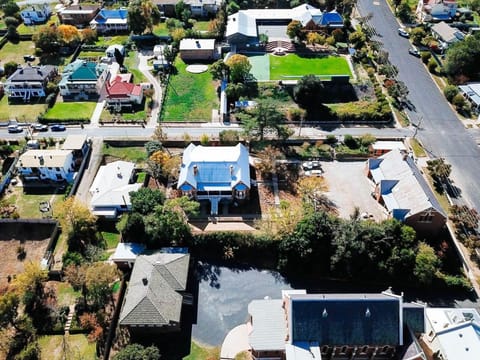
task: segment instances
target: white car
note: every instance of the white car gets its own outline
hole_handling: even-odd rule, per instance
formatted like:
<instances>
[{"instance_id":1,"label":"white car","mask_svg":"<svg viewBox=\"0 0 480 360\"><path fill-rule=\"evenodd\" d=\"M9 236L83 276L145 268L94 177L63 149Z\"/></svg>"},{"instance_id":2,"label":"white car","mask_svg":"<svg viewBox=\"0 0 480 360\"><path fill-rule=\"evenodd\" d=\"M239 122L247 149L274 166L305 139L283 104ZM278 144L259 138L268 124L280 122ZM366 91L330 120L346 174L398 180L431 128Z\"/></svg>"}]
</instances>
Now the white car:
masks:
<instances>
[{"instance_id":1,"label":"white car","mask_svg":"<svg viewBox=\"0 0 480 360\"><path fill-rule=\"evenodd\" d=\"M323 171L321 170L307 170L309 171L305 171L305 176L309 176L320 177L323 175Z\"/></svg>"},{"instance_id":2,"label":"white car","mask_svg":"<svg viewBox=\"0 0 480 360\"><path fill-rule=\"evenodd\" d=\"M408 38L410 37L410 34L403 28L398 28L398 34L403 37Z\"/></svg>"}]
</instances>

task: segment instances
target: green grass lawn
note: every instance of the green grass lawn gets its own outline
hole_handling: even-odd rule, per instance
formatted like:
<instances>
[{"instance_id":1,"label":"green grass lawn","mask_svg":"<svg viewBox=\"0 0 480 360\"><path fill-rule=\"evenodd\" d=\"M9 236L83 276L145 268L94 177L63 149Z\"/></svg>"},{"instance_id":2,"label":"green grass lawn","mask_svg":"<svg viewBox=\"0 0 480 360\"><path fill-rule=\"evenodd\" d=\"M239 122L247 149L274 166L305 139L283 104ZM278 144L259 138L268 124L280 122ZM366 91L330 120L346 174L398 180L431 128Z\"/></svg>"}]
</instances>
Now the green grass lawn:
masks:
<instances>
[{"instance_id":1,"label":"green grass lawn","mask_svg":"<svg viewBox=\"0 0 480 360\"><path fill-rule=\"evenodd\" d=\"M129 51L127 57L125 57L124 62L125 67L127 68L129 72L133 74L134 78L134 83L139 84L137 83L147 82L147 80L142 72L138 69L138 65L137 52L133 51Z\"/></svg>"},{"instance_id":2,"label":"green grass lawn","mask_svg":"<svg viewBox=\"0 0 480 360\"><path fill-rule=\"evenodd\" d=\"M63 199L63 194L54 195L53 193L49 194L27 194L23 193L22 188L16 187L15 190L6 197L7 202L16 205L18 211L21 218L42 218L42 214L39 209L39 203L43 201L50 201L53 208L54 204L62 199Z\"/></svg>"},{"instance_id":3,"label":"green grass lawn","mask_svg":"<svg viewBox=\"0 0 480 360\"><path fill-rule=\"evenodd\" d=\"M8 62L13 61L19 64L23 65L25 62L22 55L33 55L35 52L35 44L31 41L21 41L16 44L9 42L5 43L5 44L0 50L0 59L3 65ZM31 64L38 64L38 57L33 63Z\"/></svg>"},{"instance_id":4,"label":"green grass lawn","mask_svg":"<svg viewBox=\"0 0 480 360\"><path fill-rule=\"evenodd\" d=\"M78 291L74 290L72 286L67 282L57 282L57 298L58 306L68 306L75 303L76 299L77 299L82 296L80 291Z\"/></svg>"},{"instance_id":5,"label":"green grass lawn","mask_svg":"<svg viewBox=\"0 0 480 360\"><path fill-rule=\"evenodd\" d=\"M183 360L201 360L218 359L220 356L220 348L218 347L214 347L216 348L204 346L192 340L191 344L191 348L189 356L183 358Z\"/></svg>"},{"instance_id":6,"label":"green grass lawn","mask_svg":"<svg viewBox=\"0 0 480 360\"><path fill-rule=\"evenodd\" d=\"M45 119L56 119L68 121L69 120L90 119L91 116L96 106L97 102L58 102L50 109L49 109L45 115Z\"/></svg>"},{"instance_id":7,"label":"green grass lawn","mask_svg":"<svg viewBox=\"0 0 480 360\"><path fill-rule=\"evenodd\" d=\"M208 71L200 74L191 74L186 71L186 65L179 57L175 62L175 66L178 72L177 74L171 76L165 100L163 105L165 110L162 113L162 121L211 121L212 109L218 108L218 98L216 92L216 87L211 75Z\"/></svg>"},{"instance_id":8,"label":"green grass lawn","mask_svg":"<svg viewBox=\"0 0 480 360\"><path fill-rule=\"evenodd\" d=\"M82 359L96 359L96 347L95 343L89 343L85 334L78 334L72 335L72 334L65 338L61 335L49 336L41 336L38 341L41 351L41 360ZM66 344L62 343L65 339Z\"/></svg>"},{"instance_id":9,"label":"green grass lawn","mask_svg":"<svg viewBox=\"0 0 480 360\"><path fill-rule=\"evenodd\" d=\"M39 104L32 103L24 105L20 104L8 104L8 99L5 94L0 101L0 122L4 122L10 119L15 118L19 121L35 122L40 114L43 112L46 107L46 105L42 103L37 103Z\"/></svg>"},{"instance_id":10,"label":"green grass lawn","mask_svg":"<svg viewBox=\"0 0 480 360\"><path fill-rule=\"evenodd\" d=\"M106 243L107 249L115 249L120 240L120 235L118 232L114 232L102 231L101 232L102 237Z\"/></svg>"},{"instance_id":11,"label":"green grass lawn","mask_svg":"<svg viewBox=\"0 0 480 360\"><path fill-rule=\"evenodd\" d=\"M209 21L196 21L193 27L194 30L199 31L208 31L208 29Z\"/></svg>"},{"instance_id":12,"label":"green grass lawn","mask_svg":"<svg viewBox=\"0 0 480 360\"><path fill-rule=\"evenodd\" d=\"M104 143L102 151L102 154L118 158L127 161L137 162L137 163L145 161L147 155L144 147L115 147L111 145Z\"/></svg>"},{"instance_id":13,"label":"green grass lawn","mask_svg":"<svg viewBox=\"0 0 480 360\"><path fill-rule=\"evenodd\" d=\"M289 54L286 56L276 56L270 55L270 80L278 80L297 79L305 75L311 74L318 75L347 75L351 76L351 72L347 61L345 58L337 56L332 56L313 58L308 58L299 56L296 54Z\"/></svg>"},{"instance_id":14,"label":"green grass lawn","mask_svg":"<svg viewBox=\"0 0 480 360\"><path fill-rule=\"evenodd\" d=\"M117 35L115 36L99 36L95 44L99 46L108 46L118 44L122 44L128 41L129 35Z\"/></svg>"},{"instance_id":15,"label":"green grass lawn","mask_svg":"<svg viewBox=\"0 0 480 360\"><path fill-rule=\"evenodd\" d=\"M167 36L169 35L169 31L166 26L166 23L164 22L160 22L162 23L155 24L153 29L153 33L158 36Z\"/></svg>"}]
</instances>

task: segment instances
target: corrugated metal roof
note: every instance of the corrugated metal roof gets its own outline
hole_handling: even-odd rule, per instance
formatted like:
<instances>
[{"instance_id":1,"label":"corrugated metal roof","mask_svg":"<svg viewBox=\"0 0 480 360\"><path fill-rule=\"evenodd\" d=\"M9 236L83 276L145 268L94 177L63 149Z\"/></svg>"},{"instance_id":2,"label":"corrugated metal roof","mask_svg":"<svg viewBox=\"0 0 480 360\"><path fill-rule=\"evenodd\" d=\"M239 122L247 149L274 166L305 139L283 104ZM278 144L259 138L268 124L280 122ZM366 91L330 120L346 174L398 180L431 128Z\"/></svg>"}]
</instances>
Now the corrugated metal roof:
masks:
<instances>
[{"instance_id":1,"label":"corrugated metal roof","mask_svg":"<svg viewBox=\"0 0 480 360\"><path fill-rule=\"evenodd\" d=\"M16 167L35 168L58 167L64 167L65 163L72 157L72 150L40 150L29 150L24 153L20 156L18 161Z\"/></svg>"},{"instance_id":2,"label":"corrugated metal roof","mask_svg":"<svg viewBox=\"0 0 480 360\"><path fill-rule=\"evenodd\" d=\"M248 306L248 311L253 319L253 329L249 336L249 342L253 349L260 351L263 350L281 350L285 348L286 333L286 326L285 313L282 307L283 301L280 299L268 300L253 300Z\"/></svg>"}]
</instances>

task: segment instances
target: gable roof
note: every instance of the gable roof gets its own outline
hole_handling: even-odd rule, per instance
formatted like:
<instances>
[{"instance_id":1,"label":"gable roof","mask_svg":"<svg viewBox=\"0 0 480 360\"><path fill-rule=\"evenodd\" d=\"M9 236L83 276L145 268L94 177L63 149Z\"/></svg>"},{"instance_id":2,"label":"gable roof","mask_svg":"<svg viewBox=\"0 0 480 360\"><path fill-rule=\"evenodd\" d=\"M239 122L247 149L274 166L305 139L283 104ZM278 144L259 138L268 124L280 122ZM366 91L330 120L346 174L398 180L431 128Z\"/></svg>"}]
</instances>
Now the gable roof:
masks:
<instances>
[{"instance_id":1,"label":"gable roof","mask_svg":"<svg viewBox=\"0 0 480 360\"><path fill-rule=\"evenodd\" d=\"M117 206L123 205L130 206L131 204L129 192L136 191L143 185L139 183L129 184L135 165L133 162L120 161L116 161L100 167L90 188L89 191L92 196L90 204L92 208L98 207Z\"/></svg>"},{"instance_id":2,"label":"gable roof","mask_svg":"<svg viewBox=\"0 0 480 360\"><path fill-rule=\"evenodd\" d=\"M290 294L290 313L291 343L314 340L323 345L401 345L401 334L403 327L400 316L401 302L399 297L383 293L379 294Z\"/></svg>"},{"instance_id":3,"label":"gable roof","mask_svg":"<svg viewBox=\"0 0 480 360\"><path fill-rule=\"evenodd\" d=\"M167 253L157 252L150 255L139 255L136 260L130 279L125 299L120 315L119 321L120 325L133 325L158 327L180 322L182 299L182 295L178 292L186 290L189 264L189 254Z\"/></svg>"},{"instance_id":4,"label":"gable roof","mask_svg":"<svg viewBox=\"0 0 480 360\"><path fill-rule=\"evenodd\" d=\"M113 10L105 9L101 9L92 22L92 23L103 24L111 24L116 23L120 24L128 22L128 9L111 9Z\"/></svg>"},{"instance_id":5,"label":"gable roof","mask_svg":"<svg viewBox=\"0 0 480 360\"><path fill-rule=\"evenodd\" d=\"M59 11L61 15L75 15L86 14L90 14L99 10L99 6L95 5L71 5Z\"/></svg>"},{"instance_id":6,"label":"gable roof","mask_svg":"<svg viewBox=\"0 0 480 360\"><path fill-rule=\"evenodd\" d=\"M29 150L24 153L19 157L19 161L17 162L16 167L44 168L47 167L63 167L70 156L71 158L72 150L44 150L36 149L34 150Z\"/></svg>"},{"instance_id":7,"label":"gable roof","mask_svg":"<svg viewBox=\"0 0 480 360\"><path fill-rule=\"evenodd\" d=\"M369 170L375 184L380 186L381 195L388 210L391 211L394 217L400 220L404 220L408 217L430 209L435 209L440 215L446 216L441 206L411 157L401 152L398 148L392 150L376 159L371 159L367 160ZM395 210L405 210L400 212Z\"/></svg>"},{"instance_id":8,"label":"gable roof","mask_svg":"<svg viewBox=\"0 0 480 360\"><path fill-rule=\"evenodd\" d=\"M434 32L444 41L448 43L459 41L464 39L464 36L462 32L457 29L452 27L443 21L433 25L431 29L433 33Z\"/></svg>"},{"instance_id":9,"label":"gable roof","mask_svg":"<svg viewBox=\"0 0 480 360\"><path fill-rule=\"evenodd\" d=\"M229 37L235 34L241 34L250 37L257 37L257 21L260 20L298 20L305 26L315 17L319 18L322 14L320 10L308 4L303 4L291 9L255 9L241 10L234 14L228 16L226 31L226 37Z\"/></svg>"},{"instance_id":10,"label":"gable roof","mask_svg":"<svg viewBox=\"0 0 480 360\"><path fill-rule=\"evenodd\" d=\"M43 65L41 66L27 66L17 69L7 80L7 82L44 82L48 78L55 74L56 71L56 67L49 65Z\"/></svg>"},{"instance_id":11,"label":"gable roof","mask_svg":"<svg viewBox=\"0 0 480 360\"><path fill-rule=\"evenodd\" d=\"M343 17L335 10L331 10L333 11L321 13L322 14L318 23L317 24L325 26L336 27L343 27Z\"/></svg>"},{"instance_id":12,"label":"gable roof","mask_svg":"<svg viewBox=\"0 0 480 360\"><path fill-rule=\"evenodd\" d=\"M138 84L134 84L128 81L125 81L125 79L130 78L131 80L131 76L125 77L117 75L111 82L107 85L106 90L109 98L127 97L131 95L135 96L139 96L142 92L142 86Z\"/></svg>"},{"instance_id":13,"label":"gable roof","mask_svg":"<svg viewBox=\"0 0 480 360\"><path fill-rule=\"evenodd\" d=\"M240 143L235 146L224 146L214 147L195 145L192 143L184 150L178 183L178 188L186 191L194 189L202 191L226 191L235 188L239 190L244 190L250 187L250 180L249 157L248 150Z\"/></svg>"}]
</instances>

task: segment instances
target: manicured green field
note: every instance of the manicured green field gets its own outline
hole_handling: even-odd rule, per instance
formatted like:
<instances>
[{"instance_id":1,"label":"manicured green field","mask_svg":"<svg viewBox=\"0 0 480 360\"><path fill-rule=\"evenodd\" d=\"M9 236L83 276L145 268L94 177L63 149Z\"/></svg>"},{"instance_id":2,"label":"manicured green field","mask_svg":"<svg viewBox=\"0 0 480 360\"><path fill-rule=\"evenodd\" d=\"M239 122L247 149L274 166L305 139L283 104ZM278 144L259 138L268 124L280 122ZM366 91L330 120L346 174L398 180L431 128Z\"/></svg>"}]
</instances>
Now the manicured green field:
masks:
<instances>
[{"instance_id":1,"label":"manicured green field","mask_svg":"<svg viewBox=\"0 0 480 360\"><path fill-rule=\"evenodd\" d=\"M16 119L22 122L36 122L37 118L44 110L46 105L42 103L37 104L33 103L25 104L9 104L7 95L4 95L0 101L0 122L4 122L10 119Z\"/></svg>"},{"instance_id":2,"label":"manicured green field","mask_svg":"<svg viewBox=\"0 0 480 360\"><path fill-rule=\"evenodd\" d=\"M90 119L95 108L97 103L95 102L64 102L62 103L57 103L45 114L44 118L48 120L49 119L55 119L68 121L69 120Z\"/></svg>"},{"instance_id":3,"label":"manicured green field","mask_svg":"<svg viewBox=\"0 0 480 360\"><path fill-rule=\"evenodd\" d=\"M167 91L166 98L163 105L164 109L162 113L162 121L211 121L212 109L217 109L219 105L214 81L212 79L211 74L207 71L200 74L191 74L186 71L187 66L179 57L175 62L175 66L177 70L177 74L171 76Z\"/></svg>"},{"instance_id":4,"label":"manicured green field","mask_svg":"<svg viewBox=\"0 0 480 360\"><path fill-rule=\"evenodd\" d=\"M96 346L94 342L88 342L86 334L72 334L67 337L60 335L44 336L40 337L38 341L41 351L41 355L40 359L56 360L65 359L96 359Z\"/></svg>"},{"instance_id":5,"label":"manicured green field","mask_svg":"<svg viewBox=\"0 0 480 360\"><path fill-rule=\"evenodd\" d=\"M297 80L303 76L306 75L312 74L320 76L339 75L347 75L351 76L351 72L347 61L345 58L338 56L314 57L302 57L296 54L289 54L285 56L276 56L270 55L270 80Z\"/></svg>"}]
</instances>

